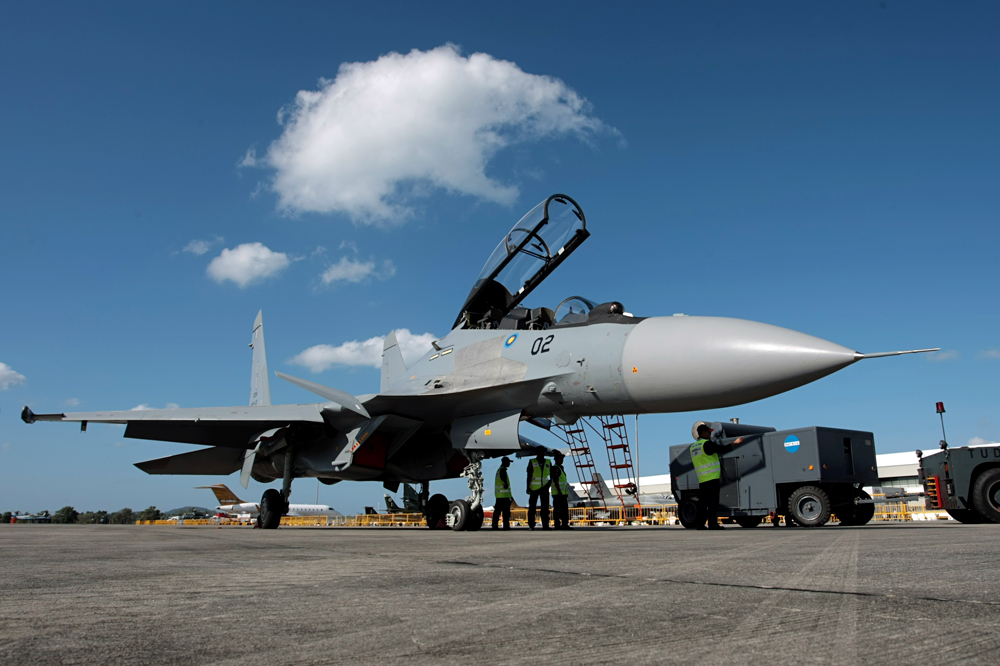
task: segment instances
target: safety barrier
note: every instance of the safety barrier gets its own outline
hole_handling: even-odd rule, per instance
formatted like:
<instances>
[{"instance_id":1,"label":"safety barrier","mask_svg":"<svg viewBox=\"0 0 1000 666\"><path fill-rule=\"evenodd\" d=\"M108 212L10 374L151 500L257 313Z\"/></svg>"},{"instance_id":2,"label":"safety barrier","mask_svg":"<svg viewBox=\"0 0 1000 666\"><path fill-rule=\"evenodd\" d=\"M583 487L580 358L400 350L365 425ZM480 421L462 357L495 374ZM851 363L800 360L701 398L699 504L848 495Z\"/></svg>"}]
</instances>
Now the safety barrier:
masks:
<instances>
[{"instance_id":1,"label":"safety barrier","mask_svg":"<svg viewBox=\"0 0 1000 666\"><path fill-rule=\"evenodd\" d=\"M342 516L332 520L332 526L353 527L420 527L425 525L423 515L419 513L396 513L392 514L364 514L353 516Z\"/></svg>"}]
</instances>

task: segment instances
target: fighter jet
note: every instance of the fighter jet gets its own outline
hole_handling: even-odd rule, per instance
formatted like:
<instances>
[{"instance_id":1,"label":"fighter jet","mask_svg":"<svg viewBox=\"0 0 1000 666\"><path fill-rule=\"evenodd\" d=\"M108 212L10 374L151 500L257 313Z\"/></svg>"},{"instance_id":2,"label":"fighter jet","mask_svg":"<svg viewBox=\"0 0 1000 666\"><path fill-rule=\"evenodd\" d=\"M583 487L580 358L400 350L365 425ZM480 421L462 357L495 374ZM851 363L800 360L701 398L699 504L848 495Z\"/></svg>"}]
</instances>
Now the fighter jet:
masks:
<instances>
[{"instance_id":1,"label":"fighter jet","mask_svg":"<svg viewBox=\"0 0 1000 666\"><path fill-rule=\"evenodd\" d=\"M692 316L641 317L627 312L620 301L599 302L575 294L553 307L523 307L526 298L590 236L583 210L571 197L556 193L531 209L500 241L482 269L449 332L420 359L408 367L392 332L384 340L380 393L361 396L276 372L277 376L324 399L312 404L271 405L261 313L254 322L250 406L239 407L39 414L23 408L23 421L66 421L126 424L125 437L201 445L195 451L135 464L146 473L224 475L239 471L244 488L251 477L266 484L281 478L281 489L267 489L260 503L259 525L274 529L288 511L292 479L312 476L329 485L343 480L383 482L389 489L403 482L421 484L420 501L429 527L449 526L457 530L479 530L483 520L482 460L511 454L536 445L519 432L524 422L571 424L582 417L705 410L748 403L794 389L867 358L936 350L918 350L864 354L816 337L763 323L729 318ZM468 478L470 497L451 502L441 494L429 496L430 481L462 476Z\"/></svg>"}]
</instances>

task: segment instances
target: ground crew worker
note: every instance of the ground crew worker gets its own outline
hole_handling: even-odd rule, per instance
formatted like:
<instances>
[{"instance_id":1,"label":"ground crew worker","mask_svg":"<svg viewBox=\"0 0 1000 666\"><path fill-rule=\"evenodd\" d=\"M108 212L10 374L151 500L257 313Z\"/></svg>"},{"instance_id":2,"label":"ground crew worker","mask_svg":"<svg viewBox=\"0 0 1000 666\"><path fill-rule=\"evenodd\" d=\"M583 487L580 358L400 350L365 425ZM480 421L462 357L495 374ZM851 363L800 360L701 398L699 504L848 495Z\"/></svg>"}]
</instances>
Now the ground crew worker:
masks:
<instances>
[{"instance_id":1,"label":"ground crew worker","mask_svg":"<svg viewBox=\"0 0 1000 666\"><path fill-rule=\"evenodd\" d=\"M563 465L564 455L557 451L554 455L554 463L551 468L550 474L554 519L554 529L571 529L569 522L568 504L569 486Z\"/></svg>"},{"instance_id":2,"label":"ground crew worker","mask_svg":"<svg viewBox=\"0 0 1000 666\"><path fill-rule=\"evenodd\" d=\"M739 438L729 445L723 445L711 440L712 427L703 423L698 426L697 431L698 440L690 446L690 451L692 460L699 482L699 500L701 507L698 529L725 529L718 521L718 511L720 490L721 468L719 453L731 451L733 447L742 443L744 438Z\"/></svg>"},{"instance_id":3,"label":"ground crew worker","mask_svg":"<svg viewBox=\"0 0 1000 666\"><path fill-rule=\"evenodd\" d=\"M535 519L536 503L540 502L542 530L549 530L549 492L551 468L550 462L545 458L546 449L539 446L536 450L536 458L530 460L527 469L527 491L529 495L528 522L529 529L533 530L535 526Z\"/></svg>"},{"instance_id":4,"label":"ground crew worker","mask_svg":"<svg viewBox=\"0 0 1000 666\"><path fill-rule=\"evenodd\" d=\"M511 485L507 470L512 460L504 455L495 478L495 502L492 520L492 529L498 529L499 521L502 513L504 527L502 529L510 530L510 521L512 496Z\"/></svg>"}]
</instances>

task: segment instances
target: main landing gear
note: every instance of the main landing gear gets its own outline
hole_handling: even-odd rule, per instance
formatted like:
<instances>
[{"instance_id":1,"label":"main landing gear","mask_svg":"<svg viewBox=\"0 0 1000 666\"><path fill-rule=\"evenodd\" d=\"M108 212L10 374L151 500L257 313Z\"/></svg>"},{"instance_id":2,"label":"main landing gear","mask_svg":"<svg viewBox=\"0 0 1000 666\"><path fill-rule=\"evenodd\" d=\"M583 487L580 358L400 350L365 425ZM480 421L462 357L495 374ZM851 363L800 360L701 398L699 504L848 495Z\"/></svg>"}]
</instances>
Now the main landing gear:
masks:
<instances>
[{"instance_id":1,"label":"main landing gear","mask_svg":"<svg viewBox=\"0 0 1000 666\"><path fill-rule=\"evenodd\" d=\"M257 522L257 527L265 529L277 529L283 516L289 512L289 501L291 486L294 455L289 446L285 453L284 471L281 491L274 489L267 489L262 496Z\"/></svg>"},{"instance_id":2,"label":"main landing gear","mask_svg":"<svg viewBox=\"0 0 1000 666\"><path fill-rule=\"evenodd\" d=\"M429 484L423 483L420 495L427 524L430 529L441 529L450 528L455 531L476 531L482 527L484 520L482 502L484 491L484 482L482 472L482 454L478 452L466 452L470 462L459 476L467 478L470 491L470 497L449 502L444 495L436 494L425 499L429 493Z\"/></svg>"}]
</instances>

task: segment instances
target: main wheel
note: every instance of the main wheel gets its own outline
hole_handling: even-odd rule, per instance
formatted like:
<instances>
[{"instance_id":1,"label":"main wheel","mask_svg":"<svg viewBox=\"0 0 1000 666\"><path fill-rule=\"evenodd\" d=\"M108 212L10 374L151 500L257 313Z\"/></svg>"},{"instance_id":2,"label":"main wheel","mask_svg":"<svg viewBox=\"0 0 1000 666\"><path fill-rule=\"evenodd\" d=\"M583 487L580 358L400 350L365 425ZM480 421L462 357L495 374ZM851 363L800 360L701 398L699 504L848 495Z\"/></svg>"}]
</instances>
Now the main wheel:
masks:
<instances>
[{"instance_id":1,"label":"main wheel","mask_svg":"<svg viewBox=\"0 0 1000 666\"><path fill-rule=\"evenodd\" d=\"M796 523L805 527L816 527L824 525L829 520L831 512L831 506L828 494L819 488L812 486L804 486L795 490L791 495L788 503L789 513Z\"/></svg>"},{"instance_id":2,"label":"main wheel","mask_svg":"<svg viewBox=\"0 0 1000 666\"><path fill-rule=\"evenodd\" d=\"M258 522L260 527L264 529L275 529L279 526L281 517L284 513L285 507L285 503L279 491L275 489L267 489L264 493L261 500L259 517Z\"/></svg>"},{"instance_id":3,"label":"main wheel","mask_svg":"<svg viewBox=\"0 0 1000 666\"><path fill-rule=\"evenodd\" d=\"M873 503L856 504L852 504L840 508L837 513L840 525L847 526L858 526L865 525L873 519L875 512L875 507ZM858 499L871 501L872 497L863 490L858 489L854 492Z\"/></svg>"},{"instance_id":4,"label":"main wheel","mask_svg":"<svg viewBox=\"0 0 1000 666\"><path fill-rule=\"evenodd\" d=\"M472 519L472 511L467 500L455 500L449 505L448 513L452 518L451 530L458 531L466 530Z\"/></svg>"},{"instance_id":5,"label":"main wheel","mask_svg":"<svg viewBox=\"0 0 1000 666\"><path fill-rule=\"evenodd\" d=\"M947 513L953 518L958 521L965 524L981 524L987 521L976 511L971 509L946 509Z\"/></svg>"},{"instance_id":6,"label":"main wheel","mask_svg":"<svg viewBox=\"0 0 1000 666\"><path fill-rule=\"evenodd\" d=\"M427 526L431 529L438 529L439 525L449 510L449 504L447 498L441 494L435 494L428 499L425 509L425 517Z\"/></svg>"},{"instance_id":7,"label":"main wheel","mask_svg":"<svg viewBox=\"0 0 1000 666\"><path fill-rule=\"evenodd\" d=\"M677 515L683 527L690 529L694 529L705 522L701 514L700 506L697 500L697 496L685 496L678 507Z\"/></svg>"},{"instance_id":8,"label":"main wheel","mask_svg":"<svg viewBox=\"0 0 1000 666\"><path fill-rule=\"evenodd\" d=\"M986 469L976 480L972 491L974 507L979 514L988 521L995 523L1000 523L1000 468Z\"/></svg>"},{"instance_id":9,"label":"main wheel","mask_svg":"<svg viewBox=\"0 0 1000 666\"><path fill-rule=\"evenodd\" d=\"M763 521L763 517L759 516L741 516L733 518L737 524L744 528L753 528L758 526Z\"/></svg>"},{"instance_id":10,"label":"main wheel","mask_svg":"<svg viewBox=\"0 0 1000 666\"><path fill-rule=\"evenodd\" d=\"M466 528L469 531L476 531L482 528L484 520L484 511L481 503L476 509L471 511Z\"/></svg>"}]
</instances>

